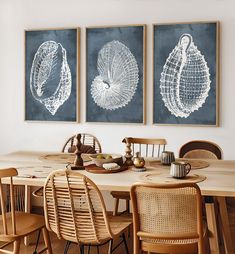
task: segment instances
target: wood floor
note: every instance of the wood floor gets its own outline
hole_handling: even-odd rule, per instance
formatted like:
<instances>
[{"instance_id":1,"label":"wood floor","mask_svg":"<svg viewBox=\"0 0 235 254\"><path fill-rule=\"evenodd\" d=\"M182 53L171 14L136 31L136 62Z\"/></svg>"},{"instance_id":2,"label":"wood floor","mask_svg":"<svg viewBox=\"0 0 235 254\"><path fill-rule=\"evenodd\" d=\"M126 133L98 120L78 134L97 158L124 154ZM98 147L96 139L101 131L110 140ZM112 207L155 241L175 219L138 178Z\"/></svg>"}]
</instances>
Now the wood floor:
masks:
<instances>
[{"instance_id":1,"label":"wood floor","mask_svg":"<svg viewBox=\"0 0 235 254\"><path fill-rule=\"evenodd\" d=\"M64 249L66 242L63 240L58 240L56 236L54 234L50 234L51 241L53 250L53 254L62 254L64 253ZM33 254L35 247L35 245L26 246L22 244L21 243L20 254ZM80 253L79 248L76 244L71 244L69 248L68 254L78 254ZM121 244L114 252L114 254L126 254L125 249L123 244ZM132 252L132 238L127 236L129 235L126 232L126 237L128 245L129 253L131 254ZM108 244L99 247L99 254L107 254L108 252ZM90 254L98 254L96 247L92 247L90 250ZM43 247L43 241L39 243L38 251L40 251ZM114 242L114 246L119 243L119 239L118 239ZM11 250L11 246L10 246L5 249ZM86 251L88 250L87 248L85 253L89 253Z\"/></svg>"},{"instance_id":2,"label":"wood floor","mask_svg":"<svg viewBox=\"0 0 235 254\"><path fill-rule=\"evenodd\" d=\"M62 254L64 253L64 249L66 242L63 240L58 240L56 236L57 235L51 234L51 241L53 249L53 254ZM36 245L25 246L22 242L20 252L22 254L33 254L35 246ZM232 217L231 215L229 219L232 225L231 229L232 231L232 235L234 246L234 251L235 249L235 210ZM74 244L71 244L69 249L68 254L80 254L78 246ZM133 249L132 242L132 236L128 237L128 235L126 231L126 235L129 251L130 254L131 254ZM125 254L125 250L123 244L115 250L114 254ZM101 246L99 250L99 254L107 254L108 250L108 243L107 245ZM93 248L91 248L90 254L97 254L97 250L94 246ZM39 251L43 246L43 242L41 242L38 248ZM116 245L118 243L118 239L114 244ZM10 245L7 249L9 249Z\"/></svg>"}]
</instances>

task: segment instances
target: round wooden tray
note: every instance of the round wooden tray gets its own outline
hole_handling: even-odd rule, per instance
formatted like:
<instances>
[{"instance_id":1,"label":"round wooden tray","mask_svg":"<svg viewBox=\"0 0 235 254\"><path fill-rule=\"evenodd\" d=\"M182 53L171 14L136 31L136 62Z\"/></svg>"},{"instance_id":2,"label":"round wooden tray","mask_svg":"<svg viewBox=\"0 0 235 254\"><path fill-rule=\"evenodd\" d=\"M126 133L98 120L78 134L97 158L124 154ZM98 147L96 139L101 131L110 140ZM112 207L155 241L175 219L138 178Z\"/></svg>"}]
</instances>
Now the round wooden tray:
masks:
<instances>
[{"instance_id":1,"label":"round wooden tray","mask_svg":"<svg viewBox=\"0 0 235 254\"><path fill-rule=\"evenodd\" d=\"M207 161L197 160L180 159L176 159L176 161L184 161L190 163L191 167L191 169L202 169L208 167L210 165ZM166 168L171 166L163 165L160 160L156 160L154 161L149 161L147 165L147 166L159 168Z\"/></svg>"},{"instance_id":2,"label":"round wooden tray","mask_svg":"<svg viewBox=\"0 0 235 254\"><path fill-rule=\"evenodd\" d=\"M128 169L128 166L124 165L123 165L118 169L110 170L106 170L102 167L99 167L94 164L89 164L91 165L85 166L85 170L91 173L100 174L107 174L116 173L124 171Z\"/></svg>"},{"instance_id":3,"label":"round wooden tray","mask_svg":"<svg viewBox=\"0 0 235 254\"><path fill-rule=\"evenodd\" d=\"M164 173L159 172L155 173L148 173L141 176L140 177L141 180L145 182L158 183L158 184L175 183L188 183L188 182L192 183L196 183L204 181L206 178L206 177L202 175L192 174L187 175L185 178L180 179L174 178L167 173Z\"/></svg>"},{"instance_id":4,"label":"round wooden tray","mask_svg":"<svg viewBox=\"0 0 235 254\"><path fill-rule=\"evenodd\" d=\"M39 160L44 161L48 161L61 164L66 164L70 163L70 164L74 162L75 158L75 154L71 153L55 153L53 154L47 154L40 157L39 156ZM88 155L89 154L81 154L81 156L84 162L87 162L91 160Z\"/></svg>"}]
</instances>

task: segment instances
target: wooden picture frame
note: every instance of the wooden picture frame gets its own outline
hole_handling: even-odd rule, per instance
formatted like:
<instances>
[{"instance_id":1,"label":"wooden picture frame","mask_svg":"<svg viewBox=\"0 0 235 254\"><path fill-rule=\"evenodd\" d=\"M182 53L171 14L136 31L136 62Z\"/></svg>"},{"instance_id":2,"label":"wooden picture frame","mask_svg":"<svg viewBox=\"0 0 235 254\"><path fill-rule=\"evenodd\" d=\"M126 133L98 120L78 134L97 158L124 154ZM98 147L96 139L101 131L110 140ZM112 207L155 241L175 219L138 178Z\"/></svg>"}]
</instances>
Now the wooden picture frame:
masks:
<instances>
[{"instance_id":1,"label":"wooden picture frame","mask_svg":"<svg viewBox=\"0 0 235 254\"><path fill-rule=\"evenodd\" d=\"M79 101L80 77L80 28L76 27L77 28L57 28L30 30L25 30L25 121L74 122L78 122L80 113Z\"/></svg>"},{"instance_id":2,"label":"wooden picture frame","mask_svg":"<svg viewBox=\"0 0 235 254\"><path fill-rule=\"evenodd\" d=\"M126 123L145 124L146 111L145 100L146 87L145 89L146 77L146 25L121 25L119 26L87 27L86 30L86 122L105 123Z\"/></svg>"},{"instance_id":3,"label":"wooden picture frame","mask_svg":"<svg viewBox=\"0 0 235 254\"><path fill-rule=\"evenodd\" d=\"M219 126L219 21L205 21L203 22L191 22L175 23L153 24L153 124L163 125L210 126Z\"/></svg>"}]
</instances>

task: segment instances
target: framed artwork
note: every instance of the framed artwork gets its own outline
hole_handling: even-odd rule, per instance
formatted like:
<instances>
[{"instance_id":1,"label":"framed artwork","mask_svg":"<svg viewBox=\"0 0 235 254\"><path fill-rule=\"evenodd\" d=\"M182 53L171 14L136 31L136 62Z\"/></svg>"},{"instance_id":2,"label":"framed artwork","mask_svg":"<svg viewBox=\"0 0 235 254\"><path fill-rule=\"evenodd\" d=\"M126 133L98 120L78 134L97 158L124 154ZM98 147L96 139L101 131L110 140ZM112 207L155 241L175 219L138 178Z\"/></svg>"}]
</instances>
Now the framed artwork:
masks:
<instances>
[{"instance_id":1,"label":"framed artwork","mask_svg":"<svg viewBox=\"0 0 235 254\"><path fill-rule=\"evenodd\" d=\"M145 25L132 25L128 26L98 27L90 27L86 29L86 117L86 122L92 122L127 123L145 123L145 51L146 29Z\"/></svg>"},{"instance_id":2,"label":"framed artwork","mask_svg":"<svg viewBox=\"0 0 235 254\"><path fill-rule=\"evenodd\" d=\"M30 121L61 121L76 122L78 119L78 96L79 44L79 28L72 28L70 29L49 29L25 31L25 120Z\"/></svg>"},{"instance_id":3,"label":"framed artwork","mask_svg":"<svg viewBox=\"0 0 235 254\"><path fill-rule=\"evenodd\" d=\"M154 124L174 124L193 125L218 126L219 121L218 116L218 102L219 52L219 22L194 22L192 23L160 24L153 25L153 32L154 36L153 40L154 54L153 59L154 65L153 69L154 79L153 104L154 102L153 117Z\"/></svg>"}]
</instances>

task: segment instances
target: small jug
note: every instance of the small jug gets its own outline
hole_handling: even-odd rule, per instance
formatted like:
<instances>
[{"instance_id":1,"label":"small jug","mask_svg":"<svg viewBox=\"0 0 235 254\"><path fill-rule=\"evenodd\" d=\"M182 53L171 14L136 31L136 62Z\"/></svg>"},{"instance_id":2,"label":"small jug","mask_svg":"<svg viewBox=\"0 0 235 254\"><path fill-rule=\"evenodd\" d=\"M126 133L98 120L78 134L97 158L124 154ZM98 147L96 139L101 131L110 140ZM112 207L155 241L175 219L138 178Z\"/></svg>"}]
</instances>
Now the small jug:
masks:
<instances>
[{"instance_id":1,"label":"small jug","mask_svg":"<svg viewBox=\"0 0 235 254\"><path fill-rule=\"evenodd\" d=\"M161 163L164 165L171 165L171 163L175 161L174 152L168 151L163 151L161 155Z\"/></svg>"},{"instance_id":2,"label":"small jug","mask_svg":"<svg viewBox=\"0 0 235 254\"><path fill-rule=\"evenodd\" d=\"M178 179L186 177L186 175L190 172L191 168L191 167L190 163L182 161L180 162L172 162L170 170L170 175L175 178L180 178Z\"/></svg>"},{"instance_id":3,"label":"small jug","mask_svg":"<svg viewBox=\"0 0 235 254\"><path fill-rule=\"evenodd\" d=\"M143 157L140 157L140 153L138 152L136 152L136 157L134 157L133 162L134 166L137 168L143 168L145 164L145 161Z\"/></svg>"}]
</instances>

